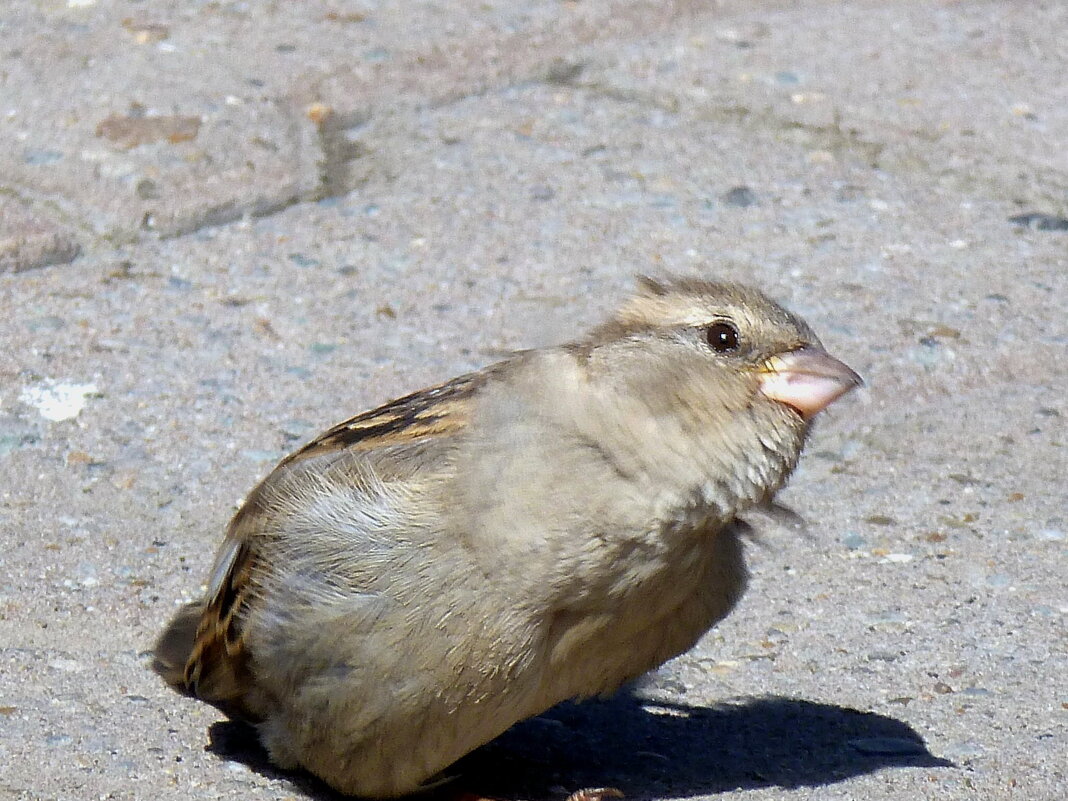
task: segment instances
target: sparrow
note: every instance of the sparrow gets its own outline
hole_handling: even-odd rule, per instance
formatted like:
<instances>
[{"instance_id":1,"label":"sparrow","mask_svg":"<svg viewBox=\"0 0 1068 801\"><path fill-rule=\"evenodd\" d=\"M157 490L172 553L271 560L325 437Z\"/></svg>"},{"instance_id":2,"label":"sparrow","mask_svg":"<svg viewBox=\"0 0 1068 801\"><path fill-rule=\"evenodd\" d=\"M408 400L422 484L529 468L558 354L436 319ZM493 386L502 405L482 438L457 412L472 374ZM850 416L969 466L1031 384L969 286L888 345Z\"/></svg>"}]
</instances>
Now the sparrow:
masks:
<instances>
[{"instance_id":1,"label":"sparrow","mask_svg":"<svg viewBox=\"0 0 1068 801\"><path fill-rule=\"evenodd\" d=\"M398 399L342 422L288 456L252 491L229 525L201 601L186 606L166 628L155 649L155 668L172 687L253 724L271 760L282 769L304 768L345 794L382 798L424 790L454 762L515 724L566 699L605 695L686 650L736 605L746 585L744 512L771 504L798 461L814 416L862 381L856 373L826 352L808 324L753 288L692 278L639 278L637 289L609 320L570 344L520 352L499 363Z\"/></svg>"}]
</instances>

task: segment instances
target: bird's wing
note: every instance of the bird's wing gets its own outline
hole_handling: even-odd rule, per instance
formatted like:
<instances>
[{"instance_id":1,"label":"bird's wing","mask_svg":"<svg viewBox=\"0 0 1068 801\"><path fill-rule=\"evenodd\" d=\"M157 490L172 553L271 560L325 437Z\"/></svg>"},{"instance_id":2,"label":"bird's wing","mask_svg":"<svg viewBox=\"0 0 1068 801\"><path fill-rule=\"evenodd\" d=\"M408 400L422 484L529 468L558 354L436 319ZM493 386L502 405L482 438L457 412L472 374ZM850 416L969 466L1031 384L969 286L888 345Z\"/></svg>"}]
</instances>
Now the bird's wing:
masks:
<instances>
[{"instance_id":1,"label":"bird's wing","mask_svg":"<svg viewBox=\"0 0 1068 801\"><path fill-rule=\"evenodd\" d=\"M178 690L212 703L231 715L249 716L243 699L250 685L243 627L250 604L255 603L260 572L259 536L276 485L292 470L313 469L313 460L330 462L349 454L368 457L391 454L388 480L404 480L405 465L417 461L402 459L405 451L428 448L463 431L469 422L473 395L493 370L466 375L393 401L334 426L283 460L251 494L233 518L214 565L204 603L190 606L175 618L156 645L156 670Z\"/></svg>"},{"instance_id":2,"label":"bird's wing","mask_svg":"<svg viewBox=\"0 0 1068 801\"><path fill-rule=\"evenodd\" d=\"M364 452L404 445L429 438L447 436L457 433L465 427L469 419L472 395L491 373L482 371L465 375L392 401L368 412L362 413L331 428L280 462L279 469L320 455L343 451L355 451Z\"/></svg>"}]
</instances>

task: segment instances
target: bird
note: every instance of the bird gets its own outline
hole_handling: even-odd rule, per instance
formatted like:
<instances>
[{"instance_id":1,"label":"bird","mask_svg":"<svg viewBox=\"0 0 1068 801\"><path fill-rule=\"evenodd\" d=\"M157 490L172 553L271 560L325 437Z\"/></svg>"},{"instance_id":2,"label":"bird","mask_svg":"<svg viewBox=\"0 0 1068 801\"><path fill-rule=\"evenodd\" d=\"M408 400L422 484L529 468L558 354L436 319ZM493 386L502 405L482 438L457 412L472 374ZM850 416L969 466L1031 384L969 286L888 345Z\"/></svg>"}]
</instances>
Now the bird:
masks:
<instances>
[{"instance_id":1,"label":"bird","mask_svg":"<svg viewBox=\"0 0 1068 801\"><path fill-rule=\"evenodd\" d=\"M180 610L156 643L154 668L172 687L253 725L272 762L282 769L305 769L344 794L385 799L431 787L456 760L523 720L566 700L604 696L687 650L734 607L747 585L745 512L769 507L793 470L818 412L863 382L854 371L826 351L808 324L759 291L742 284L671 275L638 278L635 290L606 321L567 344L518 352L493 365L386 403L338 424L289 455L250 494L231 520L201 599Z\"/></svg>"}]
</instances>

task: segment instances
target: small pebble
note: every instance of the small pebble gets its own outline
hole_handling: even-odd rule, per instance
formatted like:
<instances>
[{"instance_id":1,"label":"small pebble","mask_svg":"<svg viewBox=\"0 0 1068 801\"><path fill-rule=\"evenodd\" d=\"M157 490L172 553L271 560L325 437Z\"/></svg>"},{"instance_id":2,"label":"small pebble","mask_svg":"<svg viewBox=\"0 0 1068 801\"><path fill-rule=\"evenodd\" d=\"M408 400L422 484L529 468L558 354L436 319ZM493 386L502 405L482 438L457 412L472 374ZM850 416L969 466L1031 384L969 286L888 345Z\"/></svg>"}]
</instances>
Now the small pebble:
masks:
<instances>
[{"instance_id":1,"label":"small pebble","mask_svg":"<svg viewBox=\"0 0 1068 801\"><path fill-rule=\"evenodd\" d=\"M936 340L932 340L928 343L923 343L923 347L908 349L907 354L912 360L928 370L934 370L943 360L943 356L939 349L935 347L938 344Z\"/></svg>"},{"instance_id":2,"label":"small pebble","mask_svg":"<svg viewBox=\"0 0 1068 801\"><path fill-rule=\"evenodd\" d=\"M392 58L390 51L384 48L375 48L364 52L363 57L366 61L377 63L384 62Z\"/></svg>"},{"instance_id":3,"label":"small pebble","mask_svg":"<svg viewBox=\"0 0 1068 801\"><path fill-rule=\"evenodd\" d=\"M887 651L874 651L867 656L868 661L895 662L900 656L897 652Z\"/></svg>"},{"instance_id":4,"label":"small pebble","mask_svg":"<svg viewBox=\"0 0 1068 801\"><path fill-rule=\"evenodd\" d=\"M687 686L677 678L670 676L655 676L652 681L650 689L661 690L678 695L685 695L688 690Z\"/></svg>"},{"instance_id":5,"label":"small pebble","mask_svg":"<svg viewBox=\"0 0 1068 801\"><path fill-rule=\"evenodd\" d=\"M0 456L36 443L40 441L40 433L31 423L13 415L2 415L0 419Z\"/></svg>"},{"instance_id":6,"label":"small pebble","mask_svg":"<svg viewBox=\"0 0 1068 801\"><path fill-rule=\"evenodd\" d=\"M725 193L723 200L729 205L742 208L758 205L759 201L755 193L748 186L735 186Z\"/></svg>"},{"instance_id":7,"label":"small pebble","mask_svg":"<svg viewBox=\"0 0 1068 801\"><path fill-rule=\"evenodd\" d=\"M1032 212L1011 217L1007 220L1016 225L1039 231L1068 231L1068 218L1042 213Z\"/></svg>"},{"instance_id":8,"label":"small pebble","mask_svg":"<svg viewBox=\"0 0 1068 801\"><path fill-rule=\"evenodd\" d=\"M23 152L23 159L26 164L37 166L44 166L53 164L59 161L63 158L63 153L55 150L46 149L44 150L31 150Z\"/></svg>"},{"instance_id":9,"label":"small pebble","mask_svg":"<svg viewBox=\"0 0 1068 801\"><path fill-rule=\"evenodd\" d=\"M301 439L307 437L315 426L312 422L301 419L292 419L283 422L280 428L283 434L290 439Z\"/></svg>"},{"instance_id":10,"label":"small pebble","mask_svg":"<svg viewBox=\"0 0 1068 801\"><path fill-rule=\"evenodd\" d=\"M177 276L170 276L168 279L168 288L180 291L189 291L193 285L191 281Z\"/></svg>"},{"instance_id":11,"label":"small pebble","mask_svg":"<svg viewBox=\"0 0 1068 801\"><path fill-rule=\"evenodd\" d=\"M319 267L321 262L313 258L311 258L299 253L290 253L288 256L291 262L298 266L303 268L314 267Z\"/></svg>"},{"instance_id":12,"label":"small pebble","mask_svg":"<svg viewBox=\"0 0 1068 801\"><path fill-rule=\"evenodd\" d=\"M850 531L845 533L842 538L842 544L851 550L856 550L864 548L867 546L867 541L859 533Z\"/></svg>"},{"instance_id":13,"label":"small pebble","mask_svg":"<svg viewBox=\"0 0 1068 801\"><path fill-rule=\"evenodd\" d=\"M1052 527L1048 527L1037 530L1034 534L1035 538L1041 541L1055 541L1057 542L1064 541L1066 537L1064 530Z\"/></svg>"},{"instance_id":14,"label":"small pebble","mask_svg":"<svg viewBox=\"0 0 1068 801\"><path fill-rule=\"evenodd\" d=\"M889 516L880 514L876 514L865 518L865 522L875 525L884 526L889 526L896 525L897 521L893 518Z\"/></svg>"},{"instance_id":15,"label":"small pebble","mask_svg":"<svg viewBox=\"0 0 1068 801\"><path fill-rule=\"evenodd\" d=\"M29 330L36 332L43 331L56 331L60 330L66 326L66 321L59 317L50 315L29 319L26 324Z\"/></svg>"},{"instance_id":16,"label":"small pebble","mask_svg":"<svg viewBox=\"0 0 1068 801\"><path fill-rule=\"evenodd\" d=\"M158 184L150 179L142 179L136 183L135 192L138 198L146 200L155 200L162 198L162 193Z\"/></svg>"}]
</instances>

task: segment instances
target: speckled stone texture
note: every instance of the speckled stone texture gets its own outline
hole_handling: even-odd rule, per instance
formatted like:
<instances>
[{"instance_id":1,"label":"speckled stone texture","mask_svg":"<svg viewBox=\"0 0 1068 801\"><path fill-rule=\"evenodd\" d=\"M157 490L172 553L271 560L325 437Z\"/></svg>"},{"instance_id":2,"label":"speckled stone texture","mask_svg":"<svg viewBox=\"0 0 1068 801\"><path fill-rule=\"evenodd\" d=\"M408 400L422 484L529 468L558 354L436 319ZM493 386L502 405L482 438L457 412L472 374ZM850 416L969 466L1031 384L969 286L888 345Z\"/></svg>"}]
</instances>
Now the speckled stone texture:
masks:
<instances>
[{"instance_id":1,"label":"speckled stone texture","mask_svg":"<svg viewBox=\"0 0 1068 801\"><path fill-rule=\"evenodd\" d=\"M319 430L372 404L492 361L508 350L565 339L600 319L640 272L685 272L752 282L807 317L831 350L864 374L869 388L826 414L784 499L806 522L753 519L752 586L737 611L693 649L618 698L556 708L458 764L453 787L508 799L560 799L577 787L616 785L631 799L1063 799L1068 782L1068 159L1068 6L1058 2L627 2L179 2L175 0L8 0L0 11L0 795L3 799L333 799L310 777L272 770L247 730L169 691L148 669L148 648L177 605L196 596L234 506L277 459Z\"/></svg>"}]
</instances>

